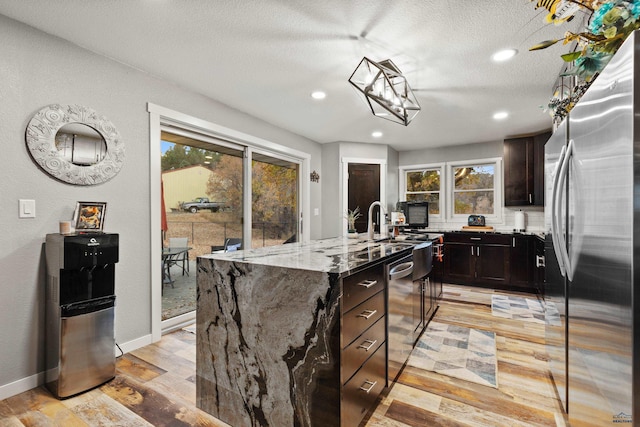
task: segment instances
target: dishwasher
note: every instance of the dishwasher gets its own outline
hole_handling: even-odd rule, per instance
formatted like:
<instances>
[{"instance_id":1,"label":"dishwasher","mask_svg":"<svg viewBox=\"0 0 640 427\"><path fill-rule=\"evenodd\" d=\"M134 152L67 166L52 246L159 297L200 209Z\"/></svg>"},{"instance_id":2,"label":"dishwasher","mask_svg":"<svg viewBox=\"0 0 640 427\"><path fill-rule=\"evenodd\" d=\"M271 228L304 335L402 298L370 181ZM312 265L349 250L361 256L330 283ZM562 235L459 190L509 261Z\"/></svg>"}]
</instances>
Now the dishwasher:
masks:
<instances>
[{"instance_id":1,"label":"dishwasher","mask_svg":"<svg viewBox=\"0 0 640 427\"><path fill-rule=\"evenodd\" d=\"M413 346L413 334L414 330L413 319L413 258L411 254L387 265L386 270L388 294L387 317L388 322L387 326L388 340L387 353L388 367L388 385L395 381L398 375L411 353Z\"/></svg>"}]
</instances>

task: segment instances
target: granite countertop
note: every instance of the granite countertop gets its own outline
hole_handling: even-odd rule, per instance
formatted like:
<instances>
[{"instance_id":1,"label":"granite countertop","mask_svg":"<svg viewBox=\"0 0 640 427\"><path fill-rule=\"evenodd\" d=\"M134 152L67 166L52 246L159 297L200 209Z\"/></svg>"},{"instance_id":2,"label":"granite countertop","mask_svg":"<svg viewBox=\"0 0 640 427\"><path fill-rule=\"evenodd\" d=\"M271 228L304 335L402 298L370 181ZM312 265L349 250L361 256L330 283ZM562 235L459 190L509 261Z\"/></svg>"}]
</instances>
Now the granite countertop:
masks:
<instances>
[{"instance_id":1,"label":"granite countertop","mask_svg":"<svg viewBox=\"0 0 640 427\"><path fill-rule=\"evenodd\" d=\"M376 235L373 240L352 239L344 237L316 240L306 243L294 243L232 252L211 254L204 255L198 258L213 259L297 269L341 274L342 275L350 274L372 263L386 258L390 259L410 252L417 242L388 242L385 237Z\"/></svg>"}]
</instances>

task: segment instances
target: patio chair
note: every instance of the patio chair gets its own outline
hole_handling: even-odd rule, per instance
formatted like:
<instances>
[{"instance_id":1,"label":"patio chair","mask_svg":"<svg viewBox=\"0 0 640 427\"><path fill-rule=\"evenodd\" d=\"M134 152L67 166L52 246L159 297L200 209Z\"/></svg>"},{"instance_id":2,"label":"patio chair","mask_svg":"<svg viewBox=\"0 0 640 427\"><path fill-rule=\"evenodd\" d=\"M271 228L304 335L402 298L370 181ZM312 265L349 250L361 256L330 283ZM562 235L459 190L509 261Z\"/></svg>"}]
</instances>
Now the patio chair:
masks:
<instances>
[{"instance_id":1,"label":"patio chair","mask_svg":"<svg viewBox=\"0 0 640 427\"><path fill-rule=\"evenodd\" d=\"M241 249L242 243L242 239L238 238L226 238L224 244L225 245L211 245L211 252L214 253L230 252L235 251Z\"/></svg>"},{"instance_id":2,"label":"patio chair","mask_svg":"<svg viewBox=\"0 0 640 427\"><path fill-rule=\"evenodd\" d=\"M188 242L188 238L184 237L177 238L169 238L169 249L182 248L186 249L185 251L180 253L173 256L169 259L169 268L173 265L181 265L182 271L182 275L186 274L189 275L189 261Z\"/></svg>"}]
</instances>

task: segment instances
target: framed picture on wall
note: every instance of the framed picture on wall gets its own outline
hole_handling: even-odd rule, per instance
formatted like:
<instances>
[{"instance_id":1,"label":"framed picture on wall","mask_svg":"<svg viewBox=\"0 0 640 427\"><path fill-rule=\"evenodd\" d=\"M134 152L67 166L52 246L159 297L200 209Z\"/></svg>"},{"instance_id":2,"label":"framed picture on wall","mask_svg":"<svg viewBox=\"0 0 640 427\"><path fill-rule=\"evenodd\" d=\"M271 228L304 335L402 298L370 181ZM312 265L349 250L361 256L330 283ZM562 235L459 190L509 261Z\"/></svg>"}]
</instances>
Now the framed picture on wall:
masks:
<instances>
[{"instance_id":1,"label":"framed picture on wall","mask_svg":"<svg viewBox=\"0 0 640 427\"><path fill-rule=\"evenodd\" d=\"M106 202L77 202L76 208L74 214L75 229L79 232L86 231L102 231L103 229L106 212Z\"/></svg>"}]
</instances>

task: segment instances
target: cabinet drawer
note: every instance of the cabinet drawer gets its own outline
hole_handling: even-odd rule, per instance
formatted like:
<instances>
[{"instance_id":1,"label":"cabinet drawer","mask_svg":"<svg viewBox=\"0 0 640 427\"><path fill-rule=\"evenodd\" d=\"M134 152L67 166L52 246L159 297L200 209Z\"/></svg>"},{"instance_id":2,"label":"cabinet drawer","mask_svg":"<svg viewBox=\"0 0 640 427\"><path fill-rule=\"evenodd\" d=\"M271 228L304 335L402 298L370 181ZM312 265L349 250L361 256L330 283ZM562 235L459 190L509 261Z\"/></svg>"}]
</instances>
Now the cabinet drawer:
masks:
<instances>
[{"instance_id":1,"label":"cabinet drawer","mask_svg":"<svg viewBox=\"0 0 640 427\"><path fill-rule=\"evenodd\" d=\"M343 338L342 345L345 347L350 344L360 335L382 317L385 315L385 304L384 291L379 293L368 299L343 315L342 334Z\"/></svg>"},{"instance_id":2,"label":"cabinet drawer","mask_svg":"<svg viewBox=\"0 0 640 427\"><path fill-rule=\"evenodd\" d=\"M343 313L349 310L359 304L366 299L372 296L384 288L384 273L383 264L380 264L349 276L343 279L343 298L342 309Z\"/></svg>"},{"instance_id":3,"label":"cabinet drawer","mask_svg":"<svg viewBox=\"0 0 640 427\"><path fill-rule=\"evenodd\" d=\"M445 244L450 243L480 244L511 245L511 236L508 234L499 234L477 233L445 233Z\"/></svg>"},{"instance_id":4,"label":"cabinet drawer","mask_svg":"<svg viewBox=\"0 0 640 427\"><path fill-rule=\"evenodd\" d=\"M343 382L347 382L360 367L366 359L376 351L385 341L386 324L385 317L381 317L377 322L358 337L355 341L345 348L342 354L342 376Z\"/></svg>"},{"instance_id":5,"label":"cabinet drawer","mask_svg":"<svg viewBox=\"0 0 640 427\"><path fill-rule=\"evenodd\" d=\"M381 346L376 352L348 382L343 387L343 403L341 413L341 427L353 427L358 426L379 395L385 385L386 379L386 365L385 361L386 357L385 346Z\"/></svg>"}]
</instances>

